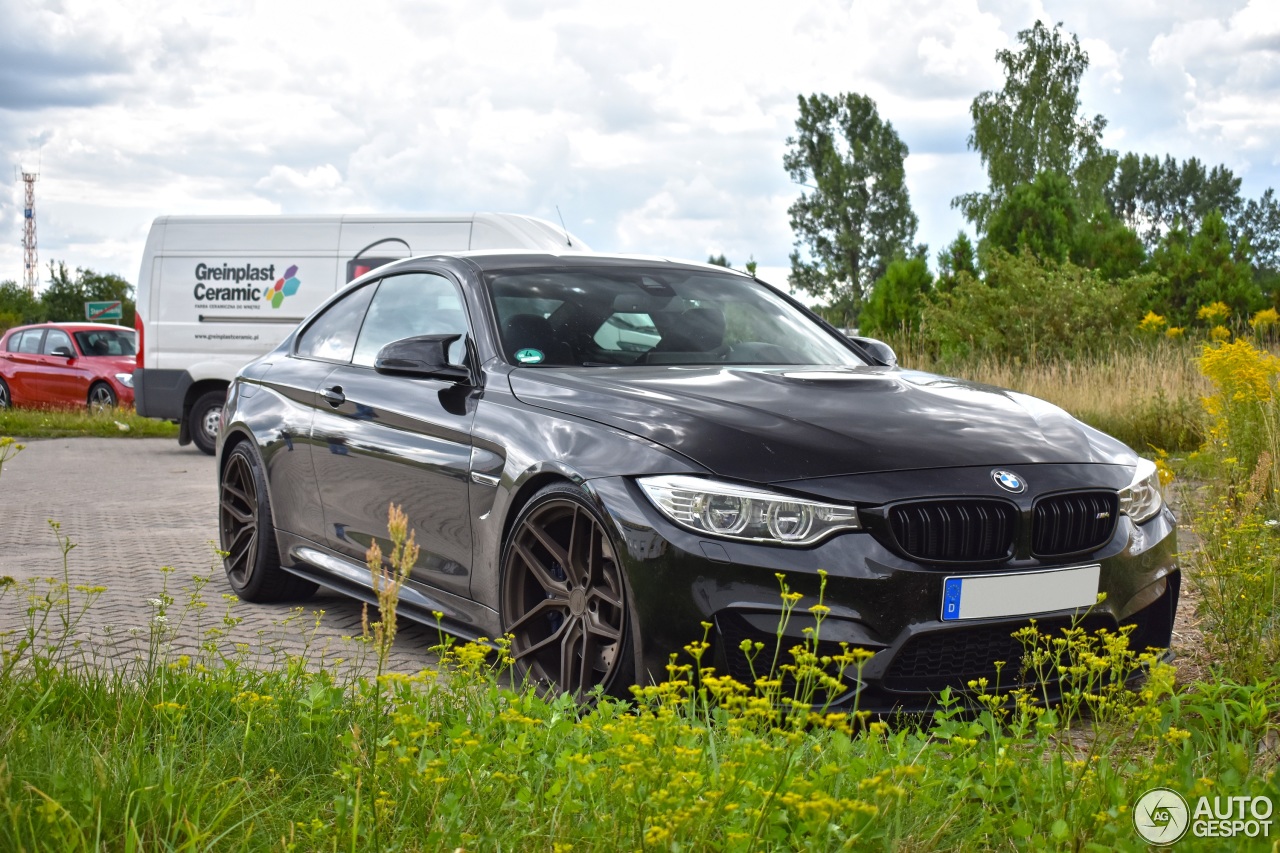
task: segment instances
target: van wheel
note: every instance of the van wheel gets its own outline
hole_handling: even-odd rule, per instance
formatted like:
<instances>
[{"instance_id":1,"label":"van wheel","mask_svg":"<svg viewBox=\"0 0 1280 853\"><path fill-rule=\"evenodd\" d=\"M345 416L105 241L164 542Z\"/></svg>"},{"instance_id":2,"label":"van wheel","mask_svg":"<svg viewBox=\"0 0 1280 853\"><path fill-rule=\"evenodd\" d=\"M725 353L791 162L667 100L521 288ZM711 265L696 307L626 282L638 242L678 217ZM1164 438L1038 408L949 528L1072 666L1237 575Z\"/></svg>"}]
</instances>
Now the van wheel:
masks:
<instances>
[{"instance_id":1,"label":"van wheel","mask_svg":"<svg viewBox=\"0 0 1280 853\"><path fill-rule=\"evenodd\" d=\"M317 589L317 584L291 574L281 568L266 482L258 456L247 443L240 443L227 454L220 481L219 496L219 523L220 547L226 554L224 566L230 586L241 599L254 602L269 602L306 599Z\"/></svg>"},{"instance_id":2,"label":"van wheel","mask_svg":"<svg viewBox=\"0 0 1280 853\"><path fill-rule=\"evenodd\" d=\"M225 397L225 391L213 391L201 395L192 407L188 416L188 425L189 433L195 445L206 454L214 455Z\"/></svg>"}]
</instances>

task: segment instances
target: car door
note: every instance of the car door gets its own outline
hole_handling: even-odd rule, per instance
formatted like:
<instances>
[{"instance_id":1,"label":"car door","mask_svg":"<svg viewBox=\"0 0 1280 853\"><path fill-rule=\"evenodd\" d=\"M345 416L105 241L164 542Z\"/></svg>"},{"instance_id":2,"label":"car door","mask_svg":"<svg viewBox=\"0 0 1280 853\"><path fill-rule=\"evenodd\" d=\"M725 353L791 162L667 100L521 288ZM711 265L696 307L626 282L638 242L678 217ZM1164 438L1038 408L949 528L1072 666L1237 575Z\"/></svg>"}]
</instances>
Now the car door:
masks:
<instances>
[{"instance_id":1,"label":"car door","mask_svg":"<svg viewBox=\"0 0 1280 853\"><path fill-rule=\"evenodd\" d=\"M401 506L409 518L421 554L409 577L414 581L465 596L469 593L472 541L468 508L471 429L478 392L466 383L378 374L373 367L377 351L388 342L419 335L455 333L466 337L469 326L459 285L441 272L410 272L383 277L373 296L350 364L335 367L318 390L326 402L318 407L312 426L315 468L331 548L363 563L370 543L377 539L384 553L390 553L387 526L389 503ZM465 361L465 344L462 338L450 348L450 362Z\"/></svg>"},{"instance_id":2,"label":"car door","mask_svg":"<svg viewBox=\"0 0 1280 853\"><path fill-rule=\"evenodd\" d=\"M259 437L265 444L263 459L277 528L321 544L327 544L323 509L315 477L312 424L317 408L326 405L319 391L325 379L338 365L350 362L364 315L375 288L369 284L349 292L329 306L301 331L291 354L279 357L267 357L245 368L245 374L262 385L270 400L255 403L254 408L262 410L262 420L271 424L271 433Z\"/></svg>"},{"instance_id":3,"label":"car door","mask_svg":"<svg viewBox=\"0 0 1280 853\"><path fill-rule=\"evenodd\" d=\"M40 367L41 383L52 402L62 405L82 405L87 403L89 385L92 373L84 368L83 360L79 358L70 336L64 330L51 328L46 331L41 350L42 362ZM71 357L55 352L59 350L71 353Z\"/></svg>"},{"instance_id":4,"label":"car door","mask_svg":"<svg viewBox=\"0 0 1280 853\"><path fill-rule=\"evenodd\" d=\"M21 405L47 404L52 401L48 399L42 383L43 358L40 354L45 331L43 328L27 329L10 339L8 357L11 364L11 393L15 403Z\"/></svg>"}]
</instances>

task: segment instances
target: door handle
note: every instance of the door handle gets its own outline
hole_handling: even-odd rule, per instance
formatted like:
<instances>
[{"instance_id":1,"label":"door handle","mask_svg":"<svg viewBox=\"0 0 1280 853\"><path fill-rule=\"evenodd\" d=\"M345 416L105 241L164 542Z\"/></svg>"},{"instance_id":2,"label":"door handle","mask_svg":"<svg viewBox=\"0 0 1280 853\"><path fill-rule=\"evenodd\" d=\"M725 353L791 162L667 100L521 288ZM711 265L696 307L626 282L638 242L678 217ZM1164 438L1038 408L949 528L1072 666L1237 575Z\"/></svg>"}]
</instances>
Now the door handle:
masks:
<instances>
[{"instance_id":1,"label":"door handle","mask_svg":"<svg viewBox=\"0 0 1280 853\"><path fill-rule=\"evenodd\" d=\"M341 386L334 386L325 390L321 393L324 398L332 407L336 408L346 401L345 395L343 393Z\"/></svg>"}]
</instances>

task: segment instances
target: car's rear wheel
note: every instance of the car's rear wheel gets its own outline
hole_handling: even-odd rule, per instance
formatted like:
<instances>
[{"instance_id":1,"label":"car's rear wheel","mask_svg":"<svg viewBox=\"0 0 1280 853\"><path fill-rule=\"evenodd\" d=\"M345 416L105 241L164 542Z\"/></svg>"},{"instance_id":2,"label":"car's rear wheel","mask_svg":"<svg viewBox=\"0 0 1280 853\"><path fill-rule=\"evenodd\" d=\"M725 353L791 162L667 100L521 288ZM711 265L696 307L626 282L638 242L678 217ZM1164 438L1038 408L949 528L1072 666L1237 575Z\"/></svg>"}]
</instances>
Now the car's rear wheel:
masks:
<instances>
[{"instance_id":1,"label":"car's rear wheel","mask_svg":"<svg viewBox=\"0 0 1280 853\"><path fill-rule=\"evenodd\" d=\"M7 385L1 378L0 381L0 409L10 407L12 404L9 387Z\"/></svg>"},{"instance_id":2,"label":"car's rear wheel","mask_svg":"<svg viewBox=\"0 0 1280 853\"><path fill-rule=\"evenodd\" d=\"M188 424L190 435L194 444L206 454L214 455L221 421L221 414L226 395L224 391L211 391L200 396L193 405L190 411Z\"/></svg>"},{"instance_id":3,"label":"car's rear wheel","mask_svg":"<svg viewBox=\"0 0 1280 853\"><path fill-rule=\"evenodd\" d=\"M505 631L513 636L511 651L519 673L547 687L582 698L599 686L608 693L619 693L633 682L628 595L614 545L600 517L582 490L568 484L556 484L541 491L522 509L513 526L504 548L502 605Z\"/></svg>"},{"instance_id":4,"label":"car's rear wheel","mask_svg":"<svg viewBox=\"0 0 1280 853\"><path fill-rule=\"evenodd\" d=\"M97 382L92 385L89 390L87 404L92 413L100 413L114 408L117 404L117 398L115 393L109 385L103 382Z\"/></svg>"},{"instance_id":5,"label":"car's rear wheel","mask_svg":"<svg viewBox=\"0 0 1280 853\"><path fill-rule=\"evenodd\" d=\"M314 583L286 572L281 567L264 475L257 456L248 444L241 443L227 453L220 484L219 507L220 550L225 551L224 568L233 591L244 600L262 602L303 599L311 595L318 587Z\"/></svg>"}]
</instances>

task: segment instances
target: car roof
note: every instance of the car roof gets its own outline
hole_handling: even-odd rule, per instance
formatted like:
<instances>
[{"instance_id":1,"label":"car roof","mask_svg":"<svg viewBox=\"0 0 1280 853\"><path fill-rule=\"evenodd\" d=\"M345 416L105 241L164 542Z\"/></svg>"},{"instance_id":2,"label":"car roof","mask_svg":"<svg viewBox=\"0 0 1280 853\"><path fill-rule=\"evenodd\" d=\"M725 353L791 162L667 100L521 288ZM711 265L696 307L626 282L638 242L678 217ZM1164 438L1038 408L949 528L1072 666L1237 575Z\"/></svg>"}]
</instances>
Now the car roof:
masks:
<instances>
[{"instance_id":1,"label":"car roof","mask_svg":"<svg viewBox=\"0 0 1280 853\"><path fill-rule=\"evenodd\" d=\"M134 329L124 326L100 323L63 321L29 324L13 327L5 333L33 329L56 328L68 331L81 331L110 330L134 333Z\"/></svg>"},{"instance_id":2,"label":"car roof","mask_svg":"<svg viewBox=\"0 0 1280 853\"><path fill-rule=\"evenodd\" d=\"M501 249L427 254L399 260L377 269L385 272L398 267L411 267L415 261L432 260L462 260L481 272L511 269L582 269L606 267L629 268L662 268L695 271L714 271L748 277L746 273L720 266L653 255L600 253L592 252L537 252L521 249Z\"/></svg>"}]
</instances>

